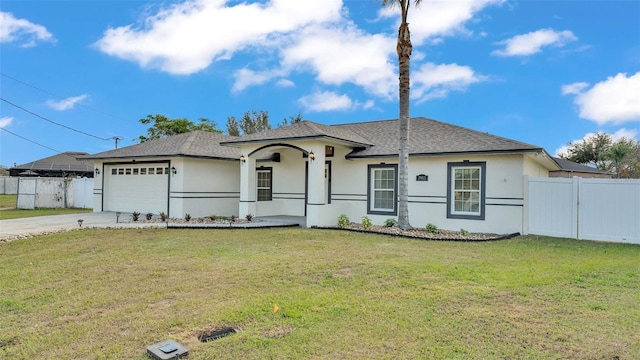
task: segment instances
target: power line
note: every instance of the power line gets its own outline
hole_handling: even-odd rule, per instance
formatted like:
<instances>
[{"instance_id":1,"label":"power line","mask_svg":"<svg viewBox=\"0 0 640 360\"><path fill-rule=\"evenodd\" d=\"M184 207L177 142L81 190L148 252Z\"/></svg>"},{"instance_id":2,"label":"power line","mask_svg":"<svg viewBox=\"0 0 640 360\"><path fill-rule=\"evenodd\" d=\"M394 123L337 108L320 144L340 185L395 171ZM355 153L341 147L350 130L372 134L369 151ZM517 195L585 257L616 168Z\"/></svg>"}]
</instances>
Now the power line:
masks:
<instances>
[{"instance_id":1,"label":"power line","mask_svg":"<svg viewBox=\"0 0 640 360\"><path fill-rule=\"evenodd\" d=\"M4 131L22 139L37 145L53 151L61 154L64 153L60 151L47 146L34 141L26 138L22 136L12 132L4 128L1 128L0 126L0 130Z\"/></svg>"},{"instance_id":2,"label":"power line","mask_svg":"<svg viewBox=\"0 0 640 360\"><path fill-rule=\"evenodd\" d=\"M65 99L65 97L58 95L43 89L36 86L23 81L2 72L0 72L0 75L7 78L26 86L55 97L61 99ZM98 113L109 116L116 119L124 119L119 117L97 109L87 106L83 104L77 104L77 105Z\"/></svg>"},{"instance_id":3,"label":"power line","mask_svg":"<svg viewBox=\"0 0 640 360\"><path fill-rule=\"evenodd\" d=\"M104 138L79 130L70 127L63 124L58 123L42 116L35 113L31 111L13 103L3 98L0 98L0 99L8 104L26 112L39 118L54 124L81 134L102 140L111 140L114 138Z\"/></svg>"}]
</instances>

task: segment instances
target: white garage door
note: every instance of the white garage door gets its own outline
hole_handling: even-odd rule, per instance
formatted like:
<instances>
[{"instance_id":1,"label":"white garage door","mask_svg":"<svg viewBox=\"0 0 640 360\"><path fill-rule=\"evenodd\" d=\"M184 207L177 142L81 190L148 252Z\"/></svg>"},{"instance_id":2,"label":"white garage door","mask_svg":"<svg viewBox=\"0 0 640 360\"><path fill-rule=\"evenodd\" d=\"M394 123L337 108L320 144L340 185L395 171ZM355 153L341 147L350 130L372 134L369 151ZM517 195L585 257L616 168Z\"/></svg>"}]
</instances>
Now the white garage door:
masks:
<instances>
[{"instance_id":1,"label":"white garage door","mask_svg":"<svg viewBox=\"0 0 640 360\"><path fill-rule=\"evenodd\" d=\"M144 214L150 212L156 214L163 212L168 213L168 201L169 171L167 162L150 164L127 164L107 165L105 168L104 201L103 210L107 211L132 212L136 211Z\"/></svg>"}]
</instances>

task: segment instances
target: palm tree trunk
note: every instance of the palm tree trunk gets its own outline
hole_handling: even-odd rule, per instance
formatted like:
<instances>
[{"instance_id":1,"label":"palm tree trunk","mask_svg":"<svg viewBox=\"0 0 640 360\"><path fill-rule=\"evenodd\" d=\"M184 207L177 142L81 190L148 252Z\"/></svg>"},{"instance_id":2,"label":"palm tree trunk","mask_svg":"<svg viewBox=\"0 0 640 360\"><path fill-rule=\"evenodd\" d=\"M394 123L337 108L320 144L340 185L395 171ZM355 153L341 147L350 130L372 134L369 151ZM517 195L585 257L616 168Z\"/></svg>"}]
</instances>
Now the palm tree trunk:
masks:
<instances>
[{"instance_id":1,"label":"palm tree trunk","mask_svg":"<svg viewBox=\"0 0 640 360\"><path fill-rule=\"evenodd\" d=\"M412 48L408 23L406 21L406 12L403 11L403 20L399 28L398 36L397 49L399 64L399 124L400 128L399 141L399 170L398 203L398 226L402 229L410 229L412 228L409 222L408 199L408 161L409 155L408 142L410 123L410 59Z\"/></svg>"}]
</instances>

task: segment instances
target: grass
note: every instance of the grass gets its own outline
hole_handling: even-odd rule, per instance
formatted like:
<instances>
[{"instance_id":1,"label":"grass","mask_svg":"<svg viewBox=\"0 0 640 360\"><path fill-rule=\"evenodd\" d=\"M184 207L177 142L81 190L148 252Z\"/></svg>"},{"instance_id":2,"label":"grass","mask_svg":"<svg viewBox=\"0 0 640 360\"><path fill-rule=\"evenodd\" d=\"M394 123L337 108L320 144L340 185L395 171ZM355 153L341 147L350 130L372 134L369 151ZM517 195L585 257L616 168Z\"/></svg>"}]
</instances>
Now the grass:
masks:
<instances>
[{"instance_id":1,"label":"grass","mask_svg":"<svg viewBox=\"0 0 640 360\"><path fill-rule=\"evenodd\" d=\"M17 200L17 195L4 194L0 194L0 210L9 209L14 209L16 208Z\"/></svg>"},{"instance_id":2,"label":"grass","mask_svg":"<svg viewBox=\"0 0 640 360\"><path fill-rule=\"evenodd\" d=\"M145 359L146 346L165 339L172 338L192 349L188 359L341 358L417 359L559 358L634 359L640 356L640 246L537 237L522 237L498 242L472 243L420 241L369 234L310 229L210 230L133 229L129 230L84 229L0 244L0 358L43 358ZM207 343L197 341L198 333L229 325L241 330L236 334Z\"/></svg>"},{"instance_id":3,"label":"grass","mask_svg":"<svg viewBox=\"0 0 640 360\"><path fill-rule=\"evenodd\" d=\"M52 215L57 215L92 212L92 209L88 208L48 208L26 209L16 209L17 201L17 195L12 195L2 194L0 197L0 220L4 220Z\"/></svg>"}]
</instances>

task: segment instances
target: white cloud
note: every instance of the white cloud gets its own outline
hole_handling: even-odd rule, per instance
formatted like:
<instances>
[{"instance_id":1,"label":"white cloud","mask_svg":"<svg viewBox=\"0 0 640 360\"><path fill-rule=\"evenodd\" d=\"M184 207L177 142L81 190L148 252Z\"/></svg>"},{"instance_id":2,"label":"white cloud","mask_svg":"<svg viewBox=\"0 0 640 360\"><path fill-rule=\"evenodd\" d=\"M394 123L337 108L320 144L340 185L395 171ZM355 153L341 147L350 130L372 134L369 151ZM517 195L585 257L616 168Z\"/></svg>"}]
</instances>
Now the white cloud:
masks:
<instances>
[{"instance_id":1,"label":"white cloud","mask_svg":"<svg viewBox=\"0 0 640 360\"><path fill-rule=\"evenodd\" d=\"M276 77L282 76L282 71L273 71L257 72L249 69L243 68L244 69L237 70L234 74L235 81L232 88L232 92L238 92L242 91L248 87L252 86L261 85Z\"/></svg>"},{"instance_id":2,"label":"white cloud","mask_svg":"<svg viewBox=\"0 0 640 360\"><path fill-rule=\"evenodd\" d=\"M412 2L409 11L409 15L408 22L410 23L411 37L413 44L419 44L428 39L432 39L444 36L449 36L457 34L470 34L471 32L464 27L465 23L473 18L480 11L489 6L503 4L505 0L474 0L456 1L424 0L418 7L414 7ZM399 8L396 6L391 8L381 8L378 14L379 18L392 18L397 20L396 30L400 22Z\"/></svg>"},{"instance_id":3,"label":"white cloud","mask_svg":"<svg viewBox=\"0 0 640 360\"><path fill-rule=\"evenodd\" d=\"M464 91L472 84L487 80L484 76L476 74L470 67L453 64L442 64L426 63L420 67L417 71L414 71L411 77L412 83L412 98L419 99L419 101L423 101L436 98L441 98L446 96L452 91Z\"/></svg>"},{"instance_id":4,"label":"white cloud","mask_svg":"<svg viewBox=\"0 0 640 360\"><path fill-rule=\"evenodd\" d=\"M22 47L34 47L38 41L55 41L51 33L49 33L45 27L41 25L35 24L25 19L17 19L12 13L4 12L0 12L0 43L16 41L22 41Z\"/></svg>"},{"instance_id":5,"label":"white cloud","mask_svg":"<svg viewBox=\"0 0 640 360\"><path fill-rule=\"evenodd\" d=\"M282 63L285 68L305 70L310 69L317 74L317 80L325 84L336 85L347 83L352 83L362 87L368 92L383 97L389 97L397 84L397 76L394 72L396 65L392 62L391 54L395 53L395 39L379 34L366 34L351 24L345 27L324 27L316 26L307 28L297 36L293 44L282 51Z\"/></svg>"},{"instance_id":6,"label":"white cloud","mask_svg":"<svg viewBox=\"0 0 640 360\"><path fill-rule=\"evenodd\" d=\"M14 119L13 117L3 117L1 118L0 119L0 128L4 128L11 124Z\"/></svg>"},{"instance_id":7,"label":"white cloud","mask_svg":"<svg viewBox=\"0 0 640 360\"><path fill-rule=\"evenodd\" d=\"M297 100L304 106L306 111L313 112L320 112L342 110L347 110L351 109L354 103L346 94L340 95L334 92L326 91L317 91L309 95L303 96Z\"/></svg>"},{"instance_id":8,"label":"white cloud","mask_svg":"<svg viewBox=\"0 0 640 360\"><path fill-rule=\"evenodd\" d=\"M63 111L67 110L72 109L75 105L88 97L86 94L67 98L59 101L49 100L48 99L46 103L49 107L59 111Z\"/></svg>"},{"instance_id":9,"label":"white cloud","mask_svg":"<svg viewBox=\"0 0 640 360\"><path fill-rule=\"evenodd\" d=\"M620 73L594 85L591 89L584 91L587 86L580 88L577 93L567 92L569 94L575 94L574 103L579 107L579 117L594 121L600 125L608 123L619 124L626 122L640 120L640 72L638 72L628 77L627 74ZM567 86L571 87L573 84Z\"/></svg>"},{"instance_id":10,"label":"white cloud","mask_svg":"<svg viewBox=\"0 0 640 360\"><path fill-rule=\"evenodd\" d=\"M288 79L282 78L277 81L276 85L280 87L286 88L287 87L295 87L295 83L292 81Z\"/></svg>"},{"instance_id":11,"label":"white cloud","mask_svg":"<svg viewBox=\"0 0 640 360\"><path fill-rule=\"evenodd\" d=\"M509 39L497 43L505 46L504 49L492 51L492 54L499 56L528 56L540 52L543 47L552 45L558 47L562 47L568 42L577 40L577 38L572 32L567 30L561 31L556 31L552 29L542 29L525 34L515 36Z\"/></svg>"},{"instance_id":12,"label":"white cloud","mask_svg":"<svg viewBox=\"0 0 640 360\"><path fill-rule=\"evenodd\" d=\"M121 58L136 62L143 67L156 68L174 74L190 74L205 69L214 61L231 57L236 52L253 47L278 46L282 40L277 39L278 35L294 33L311 24L327 22L340 19L342 0L272 0L266 3L239 3L229 7L226 0L192 0L169 7L146 19L143 26L130 25L107 29L102 39L94 44L104 53Z\"/></svg>"},{"instance_id":13,"label":"white cloud","mask_svg":"<svg viewBox=\"0 0 640 360\"><path fill-rule=\"evenodd\" d=\"M585 82L577 82L572 84L564 85L561 87L562 95L573 94L578 94L582 92L585 88L589 86L589 84Z\"/></svg>"}]
</instances>

